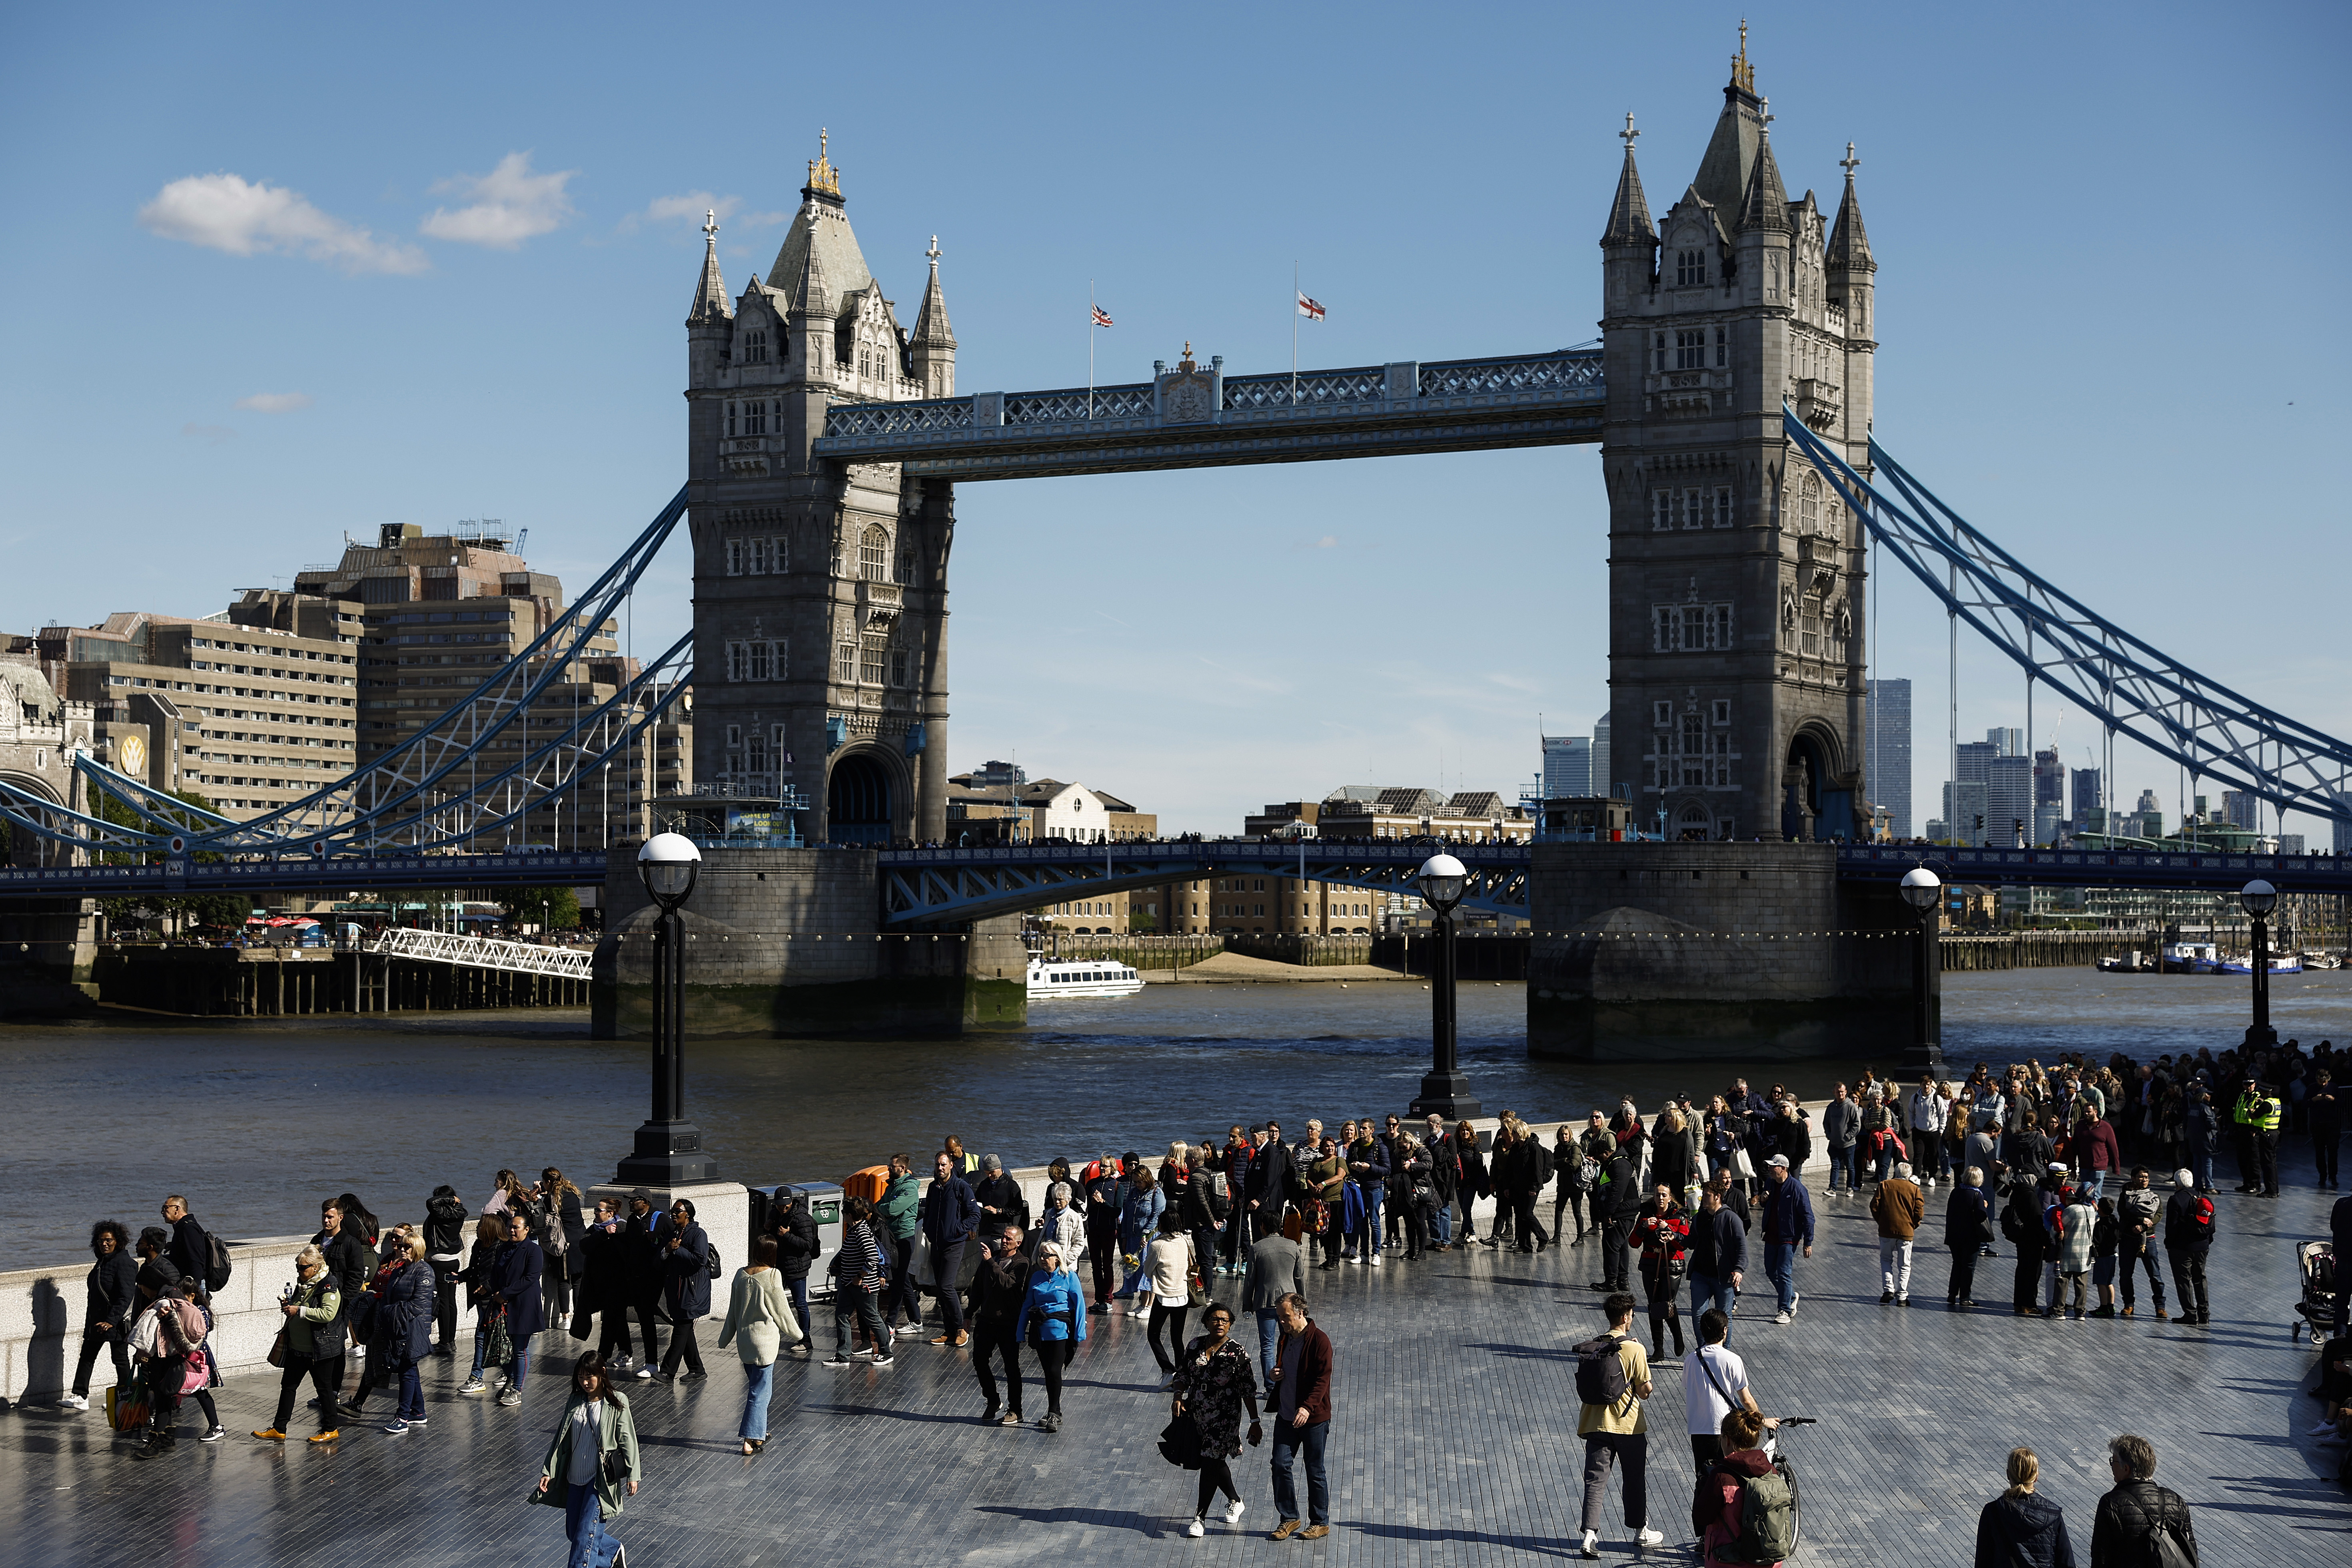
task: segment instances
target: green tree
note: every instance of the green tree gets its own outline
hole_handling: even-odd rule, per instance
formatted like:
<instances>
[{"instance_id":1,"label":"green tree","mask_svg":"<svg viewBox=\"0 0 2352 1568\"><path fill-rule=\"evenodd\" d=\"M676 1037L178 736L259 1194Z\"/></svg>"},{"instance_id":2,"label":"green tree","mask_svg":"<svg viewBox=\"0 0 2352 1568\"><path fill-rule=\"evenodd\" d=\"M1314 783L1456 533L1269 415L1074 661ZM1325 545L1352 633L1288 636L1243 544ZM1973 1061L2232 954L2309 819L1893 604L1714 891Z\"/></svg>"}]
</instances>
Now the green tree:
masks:
<instances>
[{"instance_id":1,"label":"green tree","mask_svg":"<svg viewBox=\"0 0 2352 1568\"><path fill-rule=\"evenodd\" d=\"M579 927L582 913L575 891L568 886L512 889L499 900L502 910L509 922L537 924L547 930L568 930Z\"/></svg>"},{"instance_id":2,"label":"green tree","mask_svg":"<svg viewBox=\"0 0 2352 1568\"><path fill-rule=\"evenodd\" d=\"M252 907L247 898L233 895L169 895L144 893L99 900L99 909L111 925L141 924L153 916L179 914L190 924L241 929ZM138 816L110 795L100 792L93 815L112 825L132 829L143 826ZM213 812L212 803L199 792L172 792L172 797L195 809L188 814L161 813L169 820L194 832L202 824L195 812ZM105 864L134 864L141 857L130 852L112 852L100 857ZM215 864L224 858L214 851L198 851L191 858Z\"/></svg>"}]
</instances>

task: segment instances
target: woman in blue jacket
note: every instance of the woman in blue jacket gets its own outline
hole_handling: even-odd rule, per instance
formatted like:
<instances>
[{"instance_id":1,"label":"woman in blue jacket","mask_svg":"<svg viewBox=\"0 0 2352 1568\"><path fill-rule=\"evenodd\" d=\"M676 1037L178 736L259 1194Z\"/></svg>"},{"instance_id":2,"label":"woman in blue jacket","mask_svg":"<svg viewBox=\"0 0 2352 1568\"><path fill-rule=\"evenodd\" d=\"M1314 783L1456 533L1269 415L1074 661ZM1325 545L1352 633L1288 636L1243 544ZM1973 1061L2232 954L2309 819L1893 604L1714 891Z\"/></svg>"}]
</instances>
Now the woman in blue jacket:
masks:
<instances>
[{"instance_id":1,"label":"woman in blue jacket","mask_svg":"<svg viewBox=\"0 0 2352 1568\"><path fill-rule=\"evenodd\" d=\"M408 1261L383 1286L374 1314L375 1332L371 1349L387 1380L397 1372L399 1401L394 1418L382 1428L386 1435L400 1436L425 1419L419 1367L430 1350L437 1280L422 1232L407 1234Z\"/></svg>"},{"instance_id":2,"label":"woman in blue jacket","mask_svg":"<svg viewBox=\"0 0 2352 1568\"><path fill-rule=\"evenodd\" d=\"M1060 1399L1063 1372L1075 1352L1076 1344L1087 1339L1087 1310L1084 1289L1074 1273L1066 1273L1060 1248L1049 1242L1040 1247L1016 1326L1017 1338L1026 1341L1036 1352L1048 1398L1048 1411L1037 1425L1045 1432L1058 1432L1061 1423Z\"/></svg>"},{"instance_id":3,"label":"woman in blue jacket","mask_svg":"<svg viewBox=\"0 0 2352 1568\"><path fill-rule=\"evenodd\" d=\"M1159 1229L1160 1216L1166 1209L1166 1197L1150 1166L1139 1161L1130 1163L1127 1191L1121 1205L1118 1227L1119 1247L1125 1276L1114 1299L1133 1298L1129 1316L1149 1316L1151 1301L1148 1272L1143 1268L1142 1257L1145 1247Z\"/></svg>"},{"instance_id":4,"label":"woman in blue jacket","mask_svg":"<svg viewBox=\"0 0 2352 1568\"><path fill-rule=\"evenodd\" d=\"M511 1377L496 1403L506 1407L520 1406L530 1362L532 1337L545 1326L541 1292L544 1255L540 1246L530 1238L530 1221L524 1214L516 1211L507 1216L509 1240L500 1247L492 1262L490 1292L493 1312L503 1318L505 1333L509 1342L507 1363L512 1366Z\"/></svg>"},{"instance_id":5,"label":"woman in blue jacket","mask_svg":"<svg viewBox=\"0 0 2352 1568\"><path fill-rule=\"evenodd\" d=\"M693 1325L698 1319L709 1315L710 1305L709 1244L706 1231L695 1222L692 1202L679 1197L655 1230L654 1242L661 1265L663 1314L675 1327L659 1371L664 1377L676 1376L682 1358L688 1369L686 1375L698 1379L706 1375ZM640 1378L649 1375L649 1370L640 1370Z\"/></svg>"}]
</instances>

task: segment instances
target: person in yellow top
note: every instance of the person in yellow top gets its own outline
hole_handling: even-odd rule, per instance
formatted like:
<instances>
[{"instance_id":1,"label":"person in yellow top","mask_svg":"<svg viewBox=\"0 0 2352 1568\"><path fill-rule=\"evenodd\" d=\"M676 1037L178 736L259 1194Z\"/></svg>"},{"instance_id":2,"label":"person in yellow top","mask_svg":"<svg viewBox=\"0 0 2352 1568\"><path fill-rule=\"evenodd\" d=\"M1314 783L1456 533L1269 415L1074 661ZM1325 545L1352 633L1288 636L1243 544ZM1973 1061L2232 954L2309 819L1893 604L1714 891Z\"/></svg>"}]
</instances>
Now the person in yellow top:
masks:
<instances>
[{"instance_id":1,"label":"person in yellow top","mask_svg":"<svg viewBox=\"0 0 2352 1568\"><path fill-rule=\"evenodd\" d=\"M2249 1079L2232 1113L2240 1131L2242 1193L2254 1193L2272 1197L2278 1196L2277 1141L2283 1110L2282 1102L2253 1079Z\"/></svg>"},{"instance_id":2,"label":"person in yellow top","mask_svg":"<svg viewBox=\"0 0 2352 1568\"><path fill-rule=\"evenodd\" d=\"M1624 1518L1634 1531L1636 1549L1662 1544L1663 1532L1647 1528L1645 1479L1646 1442L1645 1405L1654 1389L1647 1355L1629 1330L1637 1303L1632 1294L1621 1291L1607 1296L1601 1305L1610 1325L1608 1334L1574 1347L1578 1361L1576 1382L1581 1405L1578 1431L1586 1440L1581 1557L1597 1561L1601 1509L1612 1464L1621 1467Z\"/></svg>"}]
</instances>

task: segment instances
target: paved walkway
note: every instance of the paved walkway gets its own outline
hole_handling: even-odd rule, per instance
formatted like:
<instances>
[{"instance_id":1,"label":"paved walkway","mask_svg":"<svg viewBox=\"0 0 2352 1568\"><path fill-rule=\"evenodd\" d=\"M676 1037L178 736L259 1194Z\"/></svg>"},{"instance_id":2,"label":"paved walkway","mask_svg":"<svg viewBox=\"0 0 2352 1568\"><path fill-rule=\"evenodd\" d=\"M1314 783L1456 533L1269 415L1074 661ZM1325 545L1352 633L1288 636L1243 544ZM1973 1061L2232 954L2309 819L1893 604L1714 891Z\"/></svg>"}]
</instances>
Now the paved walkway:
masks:
<instances>
[{"instance_id":1,"label":"paved walkway","mask_svg":"<svg viewBox=\"0 0 2352 1568\"><path fill-rule=\"evenodd\" d=\"M1103 1321L1071 1371L1063 1433L978 1427L979 1400L965 1355L910 1345L890 1371L782 1364L768 1452L751 1461L733 1451L740 1373L714 1353L708 1383L633 1385L648 1482L618 1524L633 1564L875 1563L1295 1563L1345 1568L1573 1562L1581 1480L1569 1346L1598 1329L1592 1245L1528 1258L1479 1250L1313 1275L1316 1315L1338 1346L1332 1535L1321 1542L1274 1543L1267 1473L1255 1452L1234 1465L1249 1508L1242 1528L1184 1539L1194 1478L1166 1467L1152 1445L1166 1411L1137 1319ZM2003 1309L1955 1317L1941 1310L1945 1255L1926 1257L1913 1310L1880 1307L1873 1232L1858 1204L1823 1202L1822 1246L1799 1272L1804 1304L1788 1328L1743 1311L1734 1332L1769 1411L1820 1416L1791 1446L1806 1497L1800 1564L1967 1564L1979 1506L1999 1491L2006 1450L2031 1443L2084 1563L2108 1436L2136 1429L2157 1446L2159 1478L2191 1501L2206 1564L2352 1562L2352 1498L2333 1485L2334 1457L2308 1443L2310 1348L2290 1344L2294 1239L2326 1233L2328 1196L2304 1190L2273 1202L2224 1195L2210 1330L2139 1322L2016 1321ZM538 1381L517 1411L453 1394L462 1367L428 1375L429 1427L395 1439L356 1427L331 1449L259 1445L245 1434L269 1417L275 1378L240 1377L218 1397L233 1436L148 1463L130 1463L91 1415L27 1406L0 1417L0 1514L7 1562L153 1567L268 1563L496 1565L562 1561L561 1516L523 1503L560 1407L557 1378ZM1654 1413L1651 1518L1669 1537L1652 1560L1685 1563L1690 1470L1677 1369L1662 1369ZM1632 1558L1612 1484L1603 1557ZM1985 1300L2001 1296L2010 1264L1987 1262Z\"/></svg>"}]
</instances>

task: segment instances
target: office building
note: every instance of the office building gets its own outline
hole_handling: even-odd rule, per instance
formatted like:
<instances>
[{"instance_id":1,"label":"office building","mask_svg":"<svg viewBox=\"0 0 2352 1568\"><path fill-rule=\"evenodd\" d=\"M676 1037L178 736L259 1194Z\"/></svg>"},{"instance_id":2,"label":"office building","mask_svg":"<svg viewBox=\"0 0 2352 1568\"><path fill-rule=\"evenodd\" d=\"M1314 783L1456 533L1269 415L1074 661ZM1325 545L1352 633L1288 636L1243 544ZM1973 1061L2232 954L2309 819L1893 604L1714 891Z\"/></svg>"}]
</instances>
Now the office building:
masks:
<instances>
[{"instance_id":1,"label":"office building","mask_svg":"<svg viewBox=\"0 0 2352 1568\"><path fill-rule=\"evenodd\" d=\"M2288 835L2283 834L2277 837L2278 853L2284 856L2300 856L2307 854L2305 835Z\"/></svg>"},{"instance_id":2,"label":"office building","mask_svg":"<svg viewBox=\"0 0 2352 1568\"><path fill-rule=\"evenodd\" d=\"M2105 805L2102 785L2101 770L2095 767L2072 770L2071 781L2072 826L2075 833L2104 831L2104 815ZM2093 826L2092 812L2100 813L2097 827Z\"/></svg>"},{"instance_id":3,"label":"office building","mask_svg":"<svg viewBox=\"0 0 2352 1568\"><path fill-rule=\"evenodd\" d=\"M1872 802L1885 811L1887 832L1896 840L1912 837L1912 682L1908 679L1880 679L1868 682L1866 788Z\"/></svg>"},{"instance_id":4,"label":"office building","mask_svg":"<svg viewBox=\"0 0 2352 1568\"><path fill-rule=\"evenodd\" d=\"M1980 847L1997 841L1993 835L1993 817L1989 798L1989 785L1983 781L1946 784L1943 795L1943 821L1948 826L1944 838L1967 847Z\"/></svg>"},{"instance_id":5,"label":"office building","mask_svg":"<svg viewBox=\"0 0 2352 1568\"><path fill-rule=\"evenodd\" d=\"M2333 795L2334 804L2347 815L2335 818L2332 823L2332 850L2338 855L2352 854L2352 792L2345 792Z\"/></svg>"},{"instance_id":6,"label":"office building","mask_svg":"<svg viewBox=\"0 0 2352 1568\"><path fill-rule=\"evenodd\" d=\"M2258 832L2261 826L2262 800L2251 792L2224 791L2221 797L2223 820L2232 826Z\"/></svg>"},{"instance_id":7,"label":"office building","mask_svg":"<svg viewBox=\"0 0 2352 1568\"><path fill-rule=\"evenodd\" d=\"M1620 794L1615 779L1611 745L1611 718L1604 713L1596 722L1592 733L1591 750L1591 793L1600 796Z\"/></svg>"},{"instance_id":8,"label":"office building","mask_svg":"<svg viewBox=\"0 0 2352 1568\"><path fill-rule=\"evenodd\" d=\"M1593 795L1593 743L1589 736L1545 736L1541 738L1542 762L1542 794L1547 799Z\"/></svg>"},{"instance_id":9,"label":"office building","mask_svg":"<svg viewBox=\"0 0 2352 1568\"><path fill-rule=\"evenodd\" d=\"M2024 738L2022 729L1996 727L1988 730L1986 743L1994 747L1994 754L2007 756L2021 755L2024 751Z\"/></svg>"}]
</instances>

